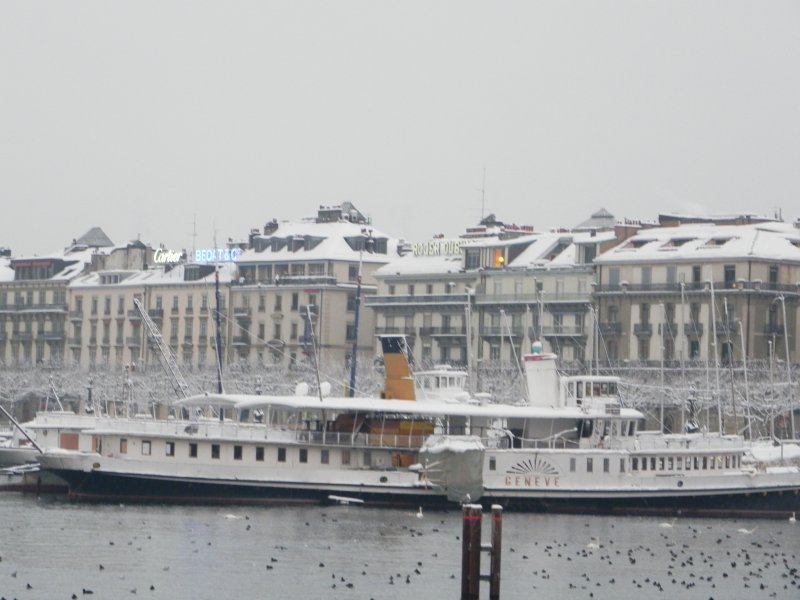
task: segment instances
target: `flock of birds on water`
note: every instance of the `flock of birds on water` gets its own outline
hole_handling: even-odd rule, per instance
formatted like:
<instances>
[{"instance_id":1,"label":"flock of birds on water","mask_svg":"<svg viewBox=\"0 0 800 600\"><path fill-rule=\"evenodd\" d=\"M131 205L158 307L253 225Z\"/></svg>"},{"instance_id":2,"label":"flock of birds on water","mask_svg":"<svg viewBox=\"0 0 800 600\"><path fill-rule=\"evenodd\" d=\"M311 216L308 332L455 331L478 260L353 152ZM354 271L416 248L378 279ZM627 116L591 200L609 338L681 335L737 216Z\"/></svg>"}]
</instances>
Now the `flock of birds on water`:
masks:
<instances>
[{"instance_id":1,"label":"flock of birds on water","mask_svg":"<svg viewBox=\"0 0 800 600\"><path fill-rule=\"evenodd\" d=\"M589 516L584 518L582 536L571 529L570 539L523 539L507 524L504 533L501 575L501 598L516 598L523 587L528 598L560 596L564 598L638 598L672 594L682 598L800 598L800 545L794 512L784 527L763 526L771 531L759 537L759 524L731 521L654 520L646 521L653 533L638 543L612 535L626 526L624 517L604 524L605 536L592 534L598 528ZM444 513L424 513L421 508L415 512L385 511L378 532L388 558L398 544L406 546L401 560L387 562L376 554L366 558L352 549L358 538L348 539L344 552L352 552L351 561L343 560L341 547L322 546L298 548L298 539L275 544L275 537L266 537L263 546L265 553L252 567L259 570L258 587L274 580L276 587L300 575L309 579L308 588L321 598L433 598L447 592L456 598L460 590L461 520L443 519ZM157 593L171 568L169 556L164 556L161 578L143 581L144 572L135 573L136 556L159 531L142 519L140 535L119 538L133 523L118 521L117 535L112 528L97 557L106 556L110 563L87 563L83 574L86 584L57 596L37 594L47 583L28 578L23 561L15 559L13 545L0 545L0 600L22 600L42 598L84 599L98 597L164 598ZM270 517L268 509L252 519L249 513L208 512L208 517L231 523L224 531L231 536L260 535L258 531ZM313 512L313 518L334 528L340 524L350 536L360 513L371 509L346 507L327 508ZM213 553L219 541L201 536L189 540L183 552L192 554ZM98 580L114 572L119 583L109 597L109 584L98 586ZM121 573L118 550L130 556L130 571ZM409 554L413 538L427 539L437 535L435 546L424 542ZM484 520L484 536L489 536L488 518ZM488 557L483 559L483 573L488 570ZM70 540L68 525L60 529L68 534L63 541ZM5 529L13 540L14 525ZM138 575L138 584L124 587ZM304 521L303 527L313 528L313 521ZM220 577L226 576L222 559ZM481 597L488 596L488 583ZM731 590L741 590L733 597Z\"/></svg>"}]
</instances>

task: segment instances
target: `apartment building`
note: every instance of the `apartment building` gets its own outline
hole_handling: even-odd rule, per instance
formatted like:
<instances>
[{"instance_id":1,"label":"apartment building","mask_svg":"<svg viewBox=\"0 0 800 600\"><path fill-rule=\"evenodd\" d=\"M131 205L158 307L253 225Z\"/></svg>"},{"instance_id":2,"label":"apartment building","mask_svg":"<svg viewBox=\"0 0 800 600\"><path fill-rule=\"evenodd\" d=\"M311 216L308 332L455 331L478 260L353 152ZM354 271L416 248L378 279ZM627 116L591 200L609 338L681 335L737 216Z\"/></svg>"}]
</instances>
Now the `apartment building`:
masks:
<instances>
[{"instance_id":1,"label":"apartment building","mask_svg":"<svg viewBox=\"0 0 800 600\"><path fill-rule=\"evenodd\" d=\"M491 220L455 239L437 239L404 247L405 255L377 270L378 294L366 301L377 314L377 332L405 332L416 355L434 362L466 363L470 360L510 361L528 351L533 340L544 340L546 348L559 353L566 360L582 360L592 340L588 317L592 304L593 258L617 241L613 231L593 230L534 233L530 226L510 226Z\"/></svg>"},{"instance_id":2,"label":"apartment building","mask_svg":"<svg viewBox=\"0 0 800 600\"><path fill-rule=\"evenodd\" d=\"M67 359L68 289L71 282L83 274L94 269L116 266L123 268L143 268L152 252L141 242L133 242L124 246L115 246L99 228L95 227L61 251L41 256L11 258L9 252L4 258L5 265L0 265L0 364L22 366L36 364L59 366Z\"/></svg>"},{"instance_id":3,"label":"apartment building","mask_svg":"<svg viewBox=\"0 0 800 600\"><path fill-rule=\"evenodd\" d=\"M796 363L799 351L797 330L800 290L800 229L788 224L766 221L753 224L747 219L739 225L717 225L705 223L642 230L596 259L597 273L596 302L600 316L601 358L613 360L668 361L691 360L740 360L743 354L750 358L786 357L787 346L790 360Z\"/></svg>"},{"instance_id":4,"label":"apartment building","mask_svg":"<svg viewBox=\"0 0 800 600\"><path fill-rule=\"evenodd\" d=\"M181 263L152 266L143 271L107 270L90 273L78 278L69 285L70 307L69 317L71 329L69 343L71 361L83 369L99 367L118 368L130 363L141 368L160 364L159 352L147 342L148 331L142 315L133 301L138 300L182 366L189 369L216 364L216 330L214 314L218 278L220 297L221 336L223 352L229 347L230 317L227 308L230 302L231 281L236 273L232 262L224 263Z\"/></svg>"},{"instance_id":5,"label":"apartment building","mask_svg":"<svg viewBox=\"0 0 800 600\"><path fill-rule=\"evenodd\" d=\"M375 324L373 311L359 309L358 339L356 340L356 310L359 293L362 300L376 292L374 271L397 256L397 242L373 227L368 219L349 203L336 206L320 207L316 217L296 222L271 221L261 230L254 230L236 261L237 272L232 284L231 294L232 328L230 359L256 364L266 362L287 365L310 359L315 339L317 354L321 362L344 365L356 344L357 352L372 355Z\"/></svg>"}]
</instances>

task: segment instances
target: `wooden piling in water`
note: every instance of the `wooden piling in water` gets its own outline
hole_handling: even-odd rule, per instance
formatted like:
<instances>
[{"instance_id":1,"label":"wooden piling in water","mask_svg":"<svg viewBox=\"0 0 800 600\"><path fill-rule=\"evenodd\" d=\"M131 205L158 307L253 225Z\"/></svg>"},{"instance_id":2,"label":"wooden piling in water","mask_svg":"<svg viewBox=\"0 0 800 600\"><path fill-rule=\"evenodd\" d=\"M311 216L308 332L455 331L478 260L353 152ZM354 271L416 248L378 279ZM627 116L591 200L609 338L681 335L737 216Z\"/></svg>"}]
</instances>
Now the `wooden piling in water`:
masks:
<instances>
[{"instance_id":1,"label":"wooden piling in water","mask_svg":"<svg viewBox=\"0 0 800 600\"><path fill-rule=\"evenodd\" d=\"M471 504L462 506L463 523L462 544L462 583L461 600L479 600L480 576L481 527L482 509L480 505Z\"/></svg>"},{"instance_id":2,"label":"wooden piling in water","mask_svg":"<svg viewBox=\"0 0 800 600\"><path fill-rule=\"evenodd\" d=\"M490 571L490 589L489 596L490 600L499 600L500 596L501 547L502 543L502 506L498 505L492 505L492 521Z\"/></svg>"},{"instance_id":3,"label":"wooden piling in water","mask_svg":"<svg viewBox=\"0 0 800 600\"><path fill-rule=\"evenodd\" d=\"M502 507L498 505L492 505L492 521L491 544L481 545L481 538L482 509L480 505L464 505L462 509L463 519L462 548L462 571L461 600L479 600L480 592L480 580L489 580L489 600L500 600L500 576L502 529ZM481 575L481 551L490 552L490 575Z\"/></svg>"}]
</instances>

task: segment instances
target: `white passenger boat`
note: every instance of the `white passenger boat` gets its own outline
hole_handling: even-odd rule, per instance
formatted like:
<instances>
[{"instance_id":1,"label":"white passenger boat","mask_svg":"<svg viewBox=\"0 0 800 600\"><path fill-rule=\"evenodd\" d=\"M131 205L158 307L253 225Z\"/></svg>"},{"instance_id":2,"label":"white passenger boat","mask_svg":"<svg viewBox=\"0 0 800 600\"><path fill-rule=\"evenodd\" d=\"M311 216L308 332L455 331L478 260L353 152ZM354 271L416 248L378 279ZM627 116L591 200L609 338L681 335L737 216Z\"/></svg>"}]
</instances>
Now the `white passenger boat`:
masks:
<instances>
[{"instance_id":1,"label":"white passenger boat","mask_svg":"<svg viewBox=\"0 0 800 600\"><path fill-rule=\"evenodd\" d=\"M154 501L225 502L325 502L341 496L370 505L443 505L467 500L501 504L511 509L603 513L660 513L742 516L787 515L800 509L800 448L795 444L777 446L746 441L739 436L707 433L667 434L638 430L645 420L641 412L621 406L615 377L591 376L562 377L556 369L556 356L537 349L525 358L528 397L517 405L484 403L472 398L425 398L415 390L402 337L384 336L386 387L380 398L336 398L321 396L255 396L211 394L178 401L179 406L196 408L214 405L226 408L227 415L262 412L262 422L194 420L134 421L116 419L79 433L78 451L48 450L40 459L41 464L69 482L72 498Z\"/></svg>"},{"instance_id":2,"label":"white passenger boat","mask_svg":"<svg viewBox=\"0 0 800 600\"><path fill-rule=\"evenodd\" d=\"M643 416L620 406L616 378L591 376L561 377L556 369L556 355L539 352L524 356L529 393L528 406L552 410L552 418L530 417L505 423L509 436L487 446L483 474L483 500L517 509L590 513L665 513L716 516L785 516L800 508L799 445L750 442L739 436L704 432L667 435L658 431L638 431L637 419ZM581 413L577 419L568 412L577 410Z\"/></svg>"},{"instance_id":3,"label":"white passenger boat","mask_svg":"<svg viewBox=\"0 0 800 600\"><path fill-rule=\"evenodd\" d=\"M477 437L467 437L470 411L483 410L488 423L495 414L464 396L460 372L440 368L424 373L419 397L410 370L403 336L382 337L386 375L385 389L379 398L309 396L304 384L294 396L256 396L209 394L178 401L175 406L194 410L214 406L228 415L262 415L259 422L209 419L145 421L121 419L105 420L79 434L78 450L48 449L39 460L44 467L68 481L72 498L152 501L281 503L326 502L331 498L346 497L373 505L442 505L480 492L483 447ZM448 471L438 468L447 454ZM438 441L440 434L449 436L444 444Z\"/></svg>"}]
</instances>

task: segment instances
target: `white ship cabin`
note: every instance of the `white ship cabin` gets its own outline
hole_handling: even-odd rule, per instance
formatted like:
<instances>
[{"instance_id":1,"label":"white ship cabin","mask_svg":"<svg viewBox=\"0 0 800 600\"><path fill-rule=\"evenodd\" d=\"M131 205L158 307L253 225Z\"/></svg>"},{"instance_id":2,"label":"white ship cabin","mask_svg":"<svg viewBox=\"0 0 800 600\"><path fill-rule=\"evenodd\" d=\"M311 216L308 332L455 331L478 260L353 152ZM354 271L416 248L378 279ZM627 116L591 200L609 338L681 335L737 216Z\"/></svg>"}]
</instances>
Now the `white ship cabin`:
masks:
<instances>
[{"instance_id":1,"label":"white ship cabin","mask_svg":"<svg viewBox=\"0 0 800 600\"><path fill-rule=\"evenodd\" d=\"M447 402L470 402L470 395L467 387L468 375L466 371L455 369L449 365L435 365L432 370L413 372L415 384L416 400L422 402L428 401Z\"/></svg>"},{"instance_id":2,"label":"white ship cabin","mask_svg":"<svg viewBox=\"0 0 800 600\"><path fill-rule=\"evenodd\" d=\"M618 393L619 377L585 375L575 376L563 376L557 371L555 354L543 352L541 344L537 342L533 344L531 354L523 356L528 392L527 405L547 411L518 423L508 423L514 438L513 447L566 447L599 448L632 444L645 415L636 410L622 408Z\"/></svg>"}]
</instances>

